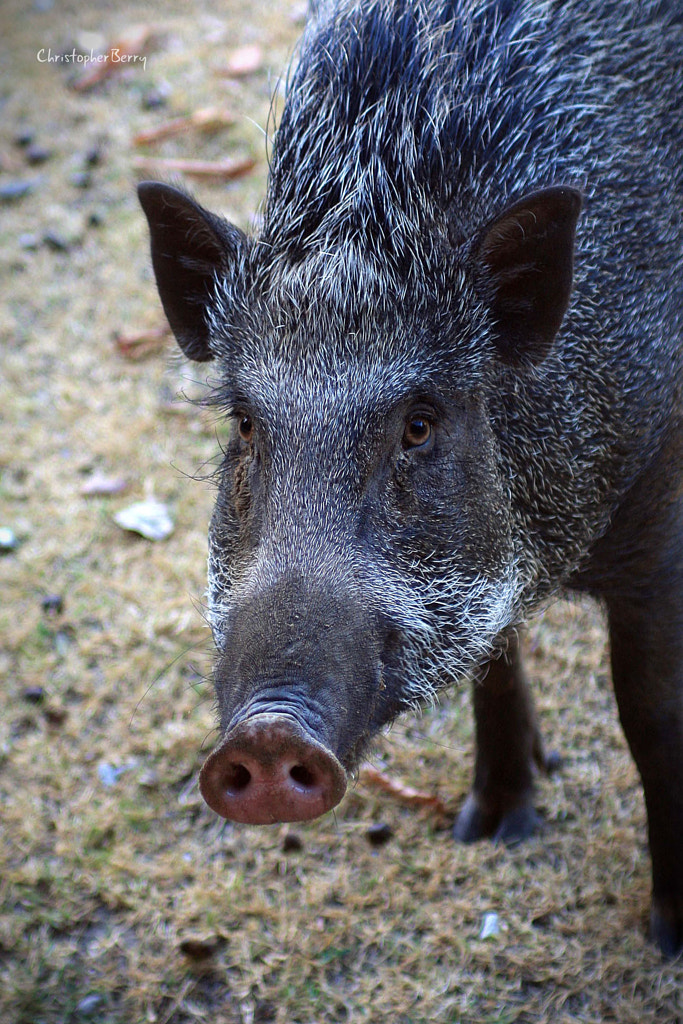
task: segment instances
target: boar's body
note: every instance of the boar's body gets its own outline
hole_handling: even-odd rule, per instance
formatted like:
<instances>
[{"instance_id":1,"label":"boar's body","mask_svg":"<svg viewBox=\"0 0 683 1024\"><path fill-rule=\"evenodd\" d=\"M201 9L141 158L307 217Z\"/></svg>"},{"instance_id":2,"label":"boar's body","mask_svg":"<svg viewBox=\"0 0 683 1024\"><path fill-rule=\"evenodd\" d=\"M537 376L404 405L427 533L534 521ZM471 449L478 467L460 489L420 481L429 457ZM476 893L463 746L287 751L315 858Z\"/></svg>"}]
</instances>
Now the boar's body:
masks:
<instances>
[{"instance_id":1,"label":"boar's body","mask_svg":"<svg viewBox=\"0 0 683 1024\"><path fill-rule=\"evenodd\" d=\"M263 228L251 239L170 187L146 182L139 192L150 223L154 267L165 311L183 350L193 359L218 362L217 399L234 419L209 537L209 609L218 651L215 676L222 740L202 770L202 793L226 817L255 822L313 817L336 804L371 735L400 712L468 674L473 676L478 749L474 786L455 827L460 839L521 837L533 827L532 764L545 760L513 633L527 612L563 588L588 591L606 601L619 712L642 777L648 809L654 885L652 931L663 949L673 953L683 942L683 587L681 400L683 153L683 3L639 1L343 0L323 5L305 35L275 140Z\"/></svg>"}]
</instances>

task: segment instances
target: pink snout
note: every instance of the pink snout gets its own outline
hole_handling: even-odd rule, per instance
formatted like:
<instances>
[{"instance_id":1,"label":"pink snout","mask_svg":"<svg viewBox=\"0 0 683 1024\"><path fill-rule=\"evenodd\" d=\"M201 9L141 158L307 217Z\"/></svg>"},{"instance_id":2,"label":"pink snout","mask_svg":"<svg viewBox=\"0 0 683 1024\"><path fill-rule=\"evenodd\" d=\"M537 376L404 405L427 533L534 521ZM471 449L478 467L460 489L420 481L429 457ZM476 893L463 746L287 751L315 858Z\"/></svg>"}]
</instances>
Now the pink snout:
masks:
<instances>
[{"instance_id":1,"label":"pink snout","mask_svg":"<svg viewBox=\"0 0 683 1024\"><path fill-rule=\"evenodd\" d=\"M308 820L318 817L336 805L345 793L347 782L345 771L336 756L313 738L291 717L277 714L260 714L239 724L210 755L201 769L199 780L201 793L207 804L218 814L230 820L253 824Z\"/></svg>"}]
</instances>

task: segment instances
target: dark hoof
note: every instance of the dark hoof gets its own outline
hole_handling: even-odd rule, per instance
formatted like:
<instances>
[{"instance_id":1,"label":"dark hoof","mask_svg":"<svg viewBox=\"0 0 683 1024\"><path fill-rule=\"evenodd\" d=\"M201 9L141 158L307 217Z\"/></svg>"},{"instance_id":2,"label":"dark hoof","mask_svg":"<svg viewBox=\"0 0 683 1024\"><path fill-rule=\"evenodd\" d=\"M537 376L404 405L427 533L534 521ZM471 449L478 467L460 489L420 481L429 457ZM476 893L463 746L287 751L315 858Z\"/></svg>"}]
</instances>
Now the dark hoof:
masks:
<instances>
[{"instance_id":1,"label":"dark hoof","mask_svg":"<svg viewBox=\"0 0 683 1024\"><path fill-rule=\"evenodd\" d=\"M453 827L453 835L456 840L463 843L471 843L492 835L488 822L477 801L473 794L469 794L462 808L457 817Z\"/></svg>"},{"instance_id":2,"label":"dark hoof","mask_svg":"<svg viewBox=\"0 0 683 1024\"><path fill-rule=\"evenodd\" d=\"M514 810L509 812L503 816L492 838L494 842L502 842L509 846L514 845L529 838L539 829L540 821L539 816L531 805L524 805Z\"/></svg>"},{"instance_id":3,"label":"dark hoof","mask_svg":"<svg viewBox=\"0 0 683 1024\"><path fill-rule=\"evenodd\" d=\"M453 831L454 838L459 842L470 843L486 838L512 845L527 839L539 828L539 818L530 800L525 800L516 806L502 813L486 812L475 794L470 793L454 824Z\"/></svg>"},{"instance_id":4,"label":"dark hoof","mask_svg":"<svg viewBox=\"0 0 683 1024\"><path fill-rule=\"evenodd\" d=\"M666 906L660 901L654 900L650 917L650 936L652 940L659 948L664 956L669 959L673 959L683 953L683 918L679 918L675 910Z\"/></svg>"}]
</instances>

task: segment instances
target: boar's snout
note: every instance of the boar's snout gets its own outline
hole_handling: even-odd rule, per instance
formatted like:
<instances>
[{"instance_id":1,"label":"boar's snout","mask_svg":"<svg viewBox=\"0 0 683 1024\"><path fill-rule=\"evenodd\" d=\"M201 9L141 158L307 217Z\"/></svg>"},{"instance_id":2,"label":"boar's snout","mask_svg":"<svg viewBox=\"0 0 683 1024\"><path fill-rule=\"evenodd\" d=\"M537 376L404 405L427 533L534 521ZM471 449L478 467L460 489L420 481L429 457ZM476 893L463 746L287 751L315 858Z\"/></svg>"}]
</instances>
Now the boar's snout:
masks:
<instances>
[{"instance_id":1,"label":"boar's snout","mask_svg":"<svg viewBox=\"0 0 683 1024\"><path fill-rule=\"evenodd\" d=\"M278 714L258 714L240 723L208 758L200 773L200 789L207 804L218 814L233 821L254 824L308 820L318 817L338 804L345 792L347 783L346 773L337 758L289 716Z\"/></svg>"}]
</instances>

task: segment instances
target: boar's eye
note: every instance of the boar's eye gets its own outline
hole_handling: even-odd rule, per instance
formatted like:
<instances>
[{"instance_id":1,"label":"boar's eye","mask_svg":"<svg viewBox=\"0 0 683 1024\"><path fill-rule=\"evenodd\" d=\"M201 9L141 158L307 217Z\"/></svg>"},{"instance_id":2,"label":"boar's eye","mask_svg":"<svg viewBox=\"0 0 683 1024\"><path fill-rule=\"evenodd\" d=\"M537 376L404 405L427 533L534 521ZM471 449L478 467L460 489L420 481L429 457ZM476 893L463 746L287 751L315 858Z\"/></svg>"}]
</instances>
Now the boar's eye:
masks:
<instances>
[{"instance_id":1,"label":"boar's eye","mask_svg":"<svg viewBox=\"0 0 683 1024\"><path fill-rule=\"evenodd\" d=\"M252 418L247 415L243 415L240 419L238 427L238 431L241 438L246 442L251 442L253 438L253 433L254 431Z\"/></svg>"},{"instance_id":2,"label":"boar's eye","mask_svg":"<svg viewBox=\"0 0 683 1024\"><path fill-rule=\"evenodd\" d=\"M426 446L432 437L433 429L432 422L425 414L415 413L410 415L406 421L403 437L403 444L405 448L416 448Z\"/></svg>"}]
</instances>

